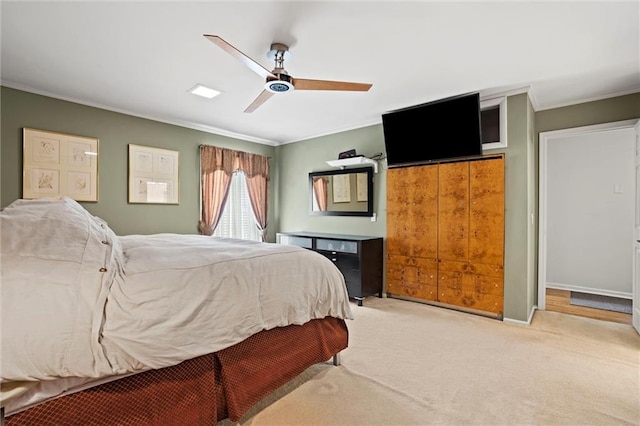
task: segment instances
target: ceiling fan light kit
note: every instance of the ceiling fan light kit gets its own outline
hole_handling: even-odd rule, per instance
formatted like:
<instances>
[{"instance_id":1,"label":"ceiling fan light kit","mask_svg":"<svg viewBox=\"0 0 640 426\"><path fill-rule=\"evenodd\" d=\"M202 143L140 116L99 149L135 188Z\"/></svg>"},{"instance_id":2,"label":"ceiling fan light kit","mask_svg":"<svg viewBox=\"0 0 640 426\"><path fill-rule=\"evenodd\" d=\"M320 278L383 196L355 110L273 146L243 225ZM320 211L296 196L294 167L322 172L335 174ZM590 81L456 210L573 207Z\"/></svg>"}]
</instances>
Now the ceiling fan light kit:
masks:
<instances>
[{"instance_id":1,"label":"ceiling fan light kit","mask_svg":"<svg viewBox=\"0 0 640 426\"><path fill-rule=\"evenodd\" d=\"M273 78L267 77L267 81L265 85L265 90L274 93L282 93L294 90L294 86L291 82L292 79L289 75L282 73L276 75L277 78Z\"/></svg>"},{"instance_id":2,"label":"ceiling fan light kit","mask_svg":"<svg viewBox=\"0 0 640 426\"><path fill-rule=\"evenodd\" d=\"M246 66L266 79L264 89L258 96L245 110L245 112L252 112L260 106L274 94L278 94L288 92L295 90L323 90L346 91L368 91L372 85L365 83L356 83L340 81L300 79L291 77L284 68L284 61L291 56L287 45L280 43L272 43L270 49L267 54L268 58L274 60L275 67L271 72L217 35L212 35L204 34L205 39L206 38L240 61Z\"/></svg>"}]
</instances>

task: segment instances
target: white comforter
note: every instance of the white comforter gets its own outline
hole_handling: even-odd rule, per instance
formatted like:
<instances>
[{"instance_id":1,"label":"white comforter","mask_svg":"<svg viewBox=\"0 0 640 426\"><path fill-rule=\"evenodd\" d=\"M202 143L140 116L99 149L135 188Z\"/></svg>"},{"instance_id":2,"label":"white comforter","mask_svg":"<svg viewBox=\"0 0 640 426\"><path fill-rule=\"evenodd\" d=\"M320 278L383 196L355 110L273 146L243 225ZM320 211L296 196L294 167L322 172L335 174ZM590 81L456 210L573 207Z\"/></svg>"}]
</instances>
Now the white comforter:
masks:
<instances>
[{"instance_id":1,"label":"white comforter","mask_svg":"<svg viewBox=\"0 0 640 426\"><path fill-rule=\"evenodd\" d=\"M316 253L298 247L192 235L169 234L116 236L104 221L90 214L75 201L65 197L60 199L18 200L0 212L1 249L1 312L2 324L0 369L2 382L79 377L97 378L167 366L230 346L262 330L292 324L302 324L312 319L330 316L347 319L352 318L343 276L331 261Z\"/></svg>"}]
</instances>

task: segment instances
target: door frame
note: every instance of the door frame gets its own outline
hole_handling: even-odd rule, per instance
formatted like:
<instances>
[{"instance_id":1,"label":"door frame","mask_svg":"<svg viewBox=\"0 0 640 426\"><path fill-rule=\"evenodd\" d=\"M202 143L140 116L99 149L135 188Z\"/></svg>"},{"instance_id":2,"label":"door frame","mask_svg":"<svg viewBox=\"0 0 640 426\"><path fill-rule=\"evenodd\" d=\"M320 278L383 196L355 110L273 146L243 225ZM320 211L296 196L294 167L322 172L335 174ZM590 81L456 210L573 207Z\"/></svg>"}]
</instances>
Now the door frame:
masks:
<instances>
[{"instance_id":1,"label":"door frame","mask_svg":"<svg viewBox=\"0 0 640 426\"><path fill-rule=\"evenodd\" d=\"M634 126L635 132L635 186L635 193L636 197L635 202L635 224L633 244L633 261L632 290L633 294L632 299L632 325L640 335L640 120L638 120Z\"/></svg>"},{"instance_id":2,"label":"door frame","mask_svg":"<svg viewBox=\"0 0 640 426\"><path fill-rule=\"evenodd\" d=\"M580 127L543 132L539 134L539 192L538 196L539 216L538 245L538 299L537 308L545 311L546 283L547 249L547 205L546 201L547 195L547 162L548 144L555 139L587 134L621 129L634 128L640 123L640 119L632 119L620 121ZM633 312L640 308L635 306L636 283L632 285L634 293ZM635 246L630 249L630 255L635 256ZM634 192L637 193L640 189L634 187ZM632 272L635 280L635 268Z\"/></svg>"}]
</instances>

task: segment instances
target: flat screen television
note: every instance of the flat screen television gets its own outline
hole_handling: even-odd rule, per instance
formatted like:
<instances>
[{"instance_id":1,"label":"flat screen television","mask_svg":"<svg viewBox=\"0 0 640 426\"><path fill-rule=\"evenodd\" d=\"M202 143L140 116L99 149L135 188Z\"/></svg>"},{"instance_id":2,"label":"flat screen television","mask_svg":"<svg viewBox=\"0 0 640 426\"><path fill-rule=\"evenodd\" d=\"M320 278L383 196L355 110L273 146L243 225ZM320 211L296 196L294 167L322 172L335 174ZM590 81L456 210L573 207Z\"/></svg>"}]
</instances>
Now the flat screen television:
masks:
<instances>
[{"instance_id":1,"label":"flat screen television","mask_svg":"<svg viewBox=\"0 0 640 426\"><path fill-rule=\"evenodd\" d=\"M482 154L481 114L479 93L470 93L446 98L427 103L392 111L382 115L382 120L387 163L388 167L426 163L463 157L470 157Z\"/></svg>"}]
</instances>

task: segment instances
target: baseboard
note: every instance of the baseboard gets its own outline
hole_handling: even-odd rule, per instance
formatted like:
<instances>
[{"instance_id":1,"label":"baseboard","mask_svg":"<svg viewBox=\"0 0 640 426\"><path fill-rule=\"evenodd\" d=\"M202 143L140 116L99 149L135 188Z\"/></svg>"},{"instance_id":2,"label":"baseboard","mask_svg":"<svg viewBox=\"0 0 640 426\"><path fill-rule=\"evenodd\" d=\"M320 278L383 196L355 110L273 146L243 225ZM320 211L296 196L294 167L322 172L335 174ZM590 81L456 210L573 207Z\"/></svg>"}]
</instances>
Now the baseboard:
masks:
<instances>
[{"instance_id":1,"label":"baseboard","mask_svg":"<svg viewBox=\"0 0 640 426\"><path fill-rule=\"evenodd\" d=\"M532 319L534 314L537 309L537 305L533 305L527 320L526 321L513 319L505 317L503 318L503 322L520 325L529 326L531 325Z\"/></svg>"},{"instance_id":2,"label":"baseboard","mask_svg":"<svg viewBox=\"0 0 640 426\"><path fill-rule=\"evenodd\" d=\"M632 292L624 292L592 288L565 284L559 283L549 283L549 282L545 284L545 289L553 289L570 291L582 293L593 294L604 296L614 297L626 299L632 299Z\"/></svg>"}]
</instances>

